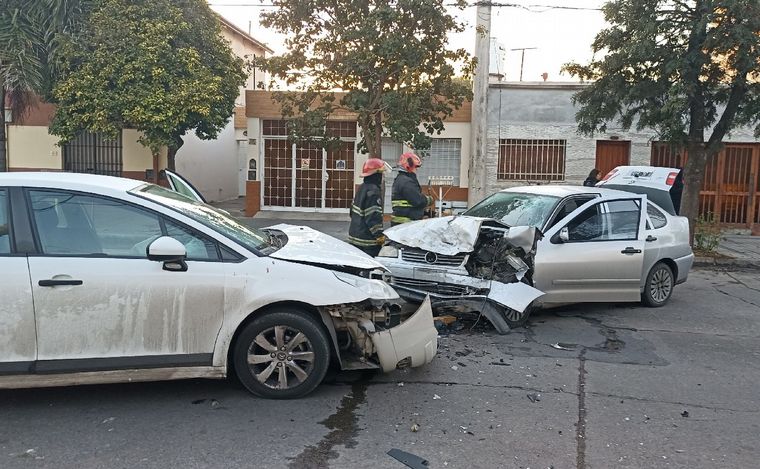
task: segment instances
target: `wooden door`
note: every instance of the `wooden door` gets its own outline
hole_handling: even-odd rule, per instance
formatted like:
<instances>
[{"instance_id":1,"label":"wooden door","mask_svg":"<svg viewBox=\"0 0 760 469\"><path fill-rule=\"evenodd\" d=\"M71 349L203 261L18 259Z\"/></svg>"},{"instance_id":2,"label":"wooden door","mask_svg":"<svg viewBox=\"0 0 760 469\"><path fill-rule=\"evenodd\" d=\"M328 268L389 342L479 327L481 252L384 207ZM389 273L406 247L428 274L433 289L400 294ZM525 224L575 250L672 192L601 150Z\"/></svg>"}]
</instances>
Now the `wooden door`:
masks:
<instances>
[{"instance_id":1,"label":"wooden door","mask_svg":"<svg viewBox=\"0 0 760 469\"><path fill-rule=\"evenodd\" d=\"M608 140L598 140L596 148L596 159L595 168L600 171L600 178L602 178L611 170L618 166L630 165L630 141Z\"/></svg>"}]
</instances>

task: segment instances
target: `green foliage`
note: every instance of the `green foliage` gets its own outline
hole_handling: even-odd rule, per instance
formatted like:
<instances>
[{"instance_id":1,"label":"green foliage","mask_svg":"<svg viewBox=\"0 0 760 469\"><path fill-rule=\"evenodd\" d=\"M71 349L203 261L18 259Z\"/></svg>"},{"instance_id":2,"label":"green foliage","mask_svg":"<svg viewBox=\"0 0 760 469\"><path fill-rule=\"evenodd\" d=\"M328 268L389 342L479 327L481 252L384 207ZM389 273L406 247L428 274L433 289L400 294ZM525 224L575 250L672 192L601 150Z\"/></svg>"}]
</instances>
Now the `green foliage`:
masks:
<instances>
[{"instance_id":1,"label":"green foliage","mask_svg":"<svg viewBox=\"0 0 760 469\"><path fill-rule=\"evenodd\" d=\"M162 146L177 147L181 145L181 136L192 129L200 139L214 139L233 113L235 100L245 79L242 61L234 56L221 35L220 25L204 0L97 0L81 38L70 38L63 47L63 74L52 92L58 107L50 129L52 133L61 137L63 142L70 140L83 130L115 135L125 128L134 128L141 132L141 142L156 155Z\"/></svg>"},{"instance_id":2,"label":"green foliage","mask_svg":"<svg viewBox=\"0 0 760 469\"><path fill-rule=\"evenodd\" d=\"M460 9L466 5L465 1L426 0L283 0L277 2L278 8L262 15L262 24L275 29L286 36L287 54L258 60L254 63L271 73L273 80L280 80L296 92L275 93L275 98L282 106L284 116L309 121L306 125L297 124L292 127L294 138L308 138L297 129L322 128L329 113L341 110L357 113L363 136L358 148L374 155L380 155L379 141L382 133L397 141L408 143L417 148L429 148L432 133L439 133L444 128L443 119L451 115L466 100L471 98L471 87L467 81L473 70L474 62L465 50L449 50L448 36L464 28L447 12L445 5L453 3ZM331 91L346 91L337 100L331 95ZM455 77L460 66L460 78Z\"/></svg>"},{"instance_id":3,"label":"green foliage","mask_svg":"<svg viewBox=\"0 0 760 469\"><path fill-rule=\"evenodd\" d=\"M719 222L711 212L705 216L701 216L697 219L694 237L694 249L702 253L713 253L718 246L722 237L722 229Z\"/></svg>"},{"instance_id":4,"label":"green foliage","mask_svg":"<svg viewBox=\"0 0 760 469\"><path fill-rule=\"evenodd\" d=\"M655 128L663 139L678 144L704 140L703 131L718 123L708 143L716 149L724 135L737 125L753 125L758 136L760 131L760 3L756 0L708 0L686 1L658 0L612 0L603 7L604 15L610 26L597 35L592 47L597 57L588 64L569 63L562 68L572 75L594 83L574 96L574 101L581 106L577 116L579 131L586 134L605 132L609 123L618 120L626 130L634 126L638 129Z\"/></svg>"}]
</instances>

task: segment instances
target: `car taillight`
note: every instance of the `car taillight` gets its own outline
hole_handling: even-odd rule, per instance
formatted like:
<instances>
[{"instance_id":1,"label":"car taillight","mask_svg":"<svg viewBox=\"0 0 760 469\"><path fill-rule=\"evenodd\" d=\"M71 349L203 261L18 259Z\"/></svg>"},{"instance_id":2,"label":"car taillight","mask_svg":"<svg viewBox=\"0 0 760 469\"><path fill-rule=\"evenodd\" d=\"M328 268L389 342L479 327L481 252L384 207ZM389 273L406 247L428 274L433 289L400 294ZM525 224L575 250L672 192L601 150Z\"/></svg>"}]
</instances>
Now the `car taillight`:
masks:
<instances>
[{"instance_id":1,"label":"car taillight","mask_svg":"<svg viewBox=\"0 0 760 469\"><path fill-rule=\"evenodd\" d=\"M671 186L673 185L678 174L678 172L670 172L666 180L666 184L669 186Z\"/></svg>"},{"instance_id":2,"label":"car taillight","mask_svg":"<svg viewBox=\"0 0 760 469\"><path fill-rule=\"evenodd\" d=\"M616 174L619 171L616 169L614 169L609 172L605 176L602 180L602 181L606 181Z\"/></svg>"}]
</instances>

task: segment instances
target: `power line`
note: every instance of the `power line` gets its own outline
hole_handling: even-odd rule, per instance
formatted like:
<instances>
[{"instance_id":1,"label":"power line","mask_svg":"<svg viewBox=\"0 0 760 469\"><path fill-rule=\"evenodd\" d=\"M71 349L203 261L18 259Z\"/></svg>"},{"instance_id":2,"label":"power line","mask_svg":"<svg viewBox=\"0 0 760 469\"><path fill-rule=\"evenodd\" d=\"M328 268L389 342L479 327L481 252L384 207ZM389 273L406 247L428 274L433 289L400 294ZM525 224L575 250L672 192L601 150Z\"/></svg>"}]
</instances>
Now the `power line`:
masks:
<instances>
[{"instance_id":1,"label":"power line","mask_svg":"<svg viewBox=\"0 0 760 469\"><path fill-rule=\"evenodd\" d=\"M479 1L467 5L468 7L489 6L499 8L518 8L535 13L541 13L552 10L590 11L602 11L602 8L586 7L559 5L537 4L524 4L508 3L489 1ZM232 7L250 7L273 8L279 6L272 3L221 3L209 2L209 6ZM457 6L457 4L450 3L445 6Z\"/></svg>"}]
</instances>

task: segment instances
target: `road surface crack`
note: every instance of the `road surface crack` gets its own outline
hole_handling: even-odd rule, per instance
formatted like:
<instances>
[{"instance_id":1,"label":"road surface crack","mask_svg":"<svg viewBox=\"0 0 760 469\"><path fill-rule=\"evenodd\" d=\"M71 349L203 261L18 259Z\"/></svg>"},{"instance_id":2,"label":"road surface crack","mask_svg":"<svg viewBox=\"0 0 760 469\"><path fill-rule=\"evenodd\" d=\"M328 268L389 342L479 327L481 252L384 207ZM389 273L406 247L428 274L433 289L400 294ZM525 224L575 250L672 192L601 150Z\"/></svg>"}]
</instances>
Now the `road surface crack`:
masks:
<instances>
[{"instance_id":1,"label":"road surface crack","mask_svg":"<svg viewBox=\"0 0 760 469\"><path fill-rule=\"evenodd\" d=\"M577 446L576 461L576 469L585 469L586 465L585 459L586 447L586 418L585 395L586 372L585 367L585 357L586 349L584 348L580 351L579 358L579 364L578 389L577 393L578 399L578 419L576 427L576 442Z\"/></svg>"}]
</instances>

